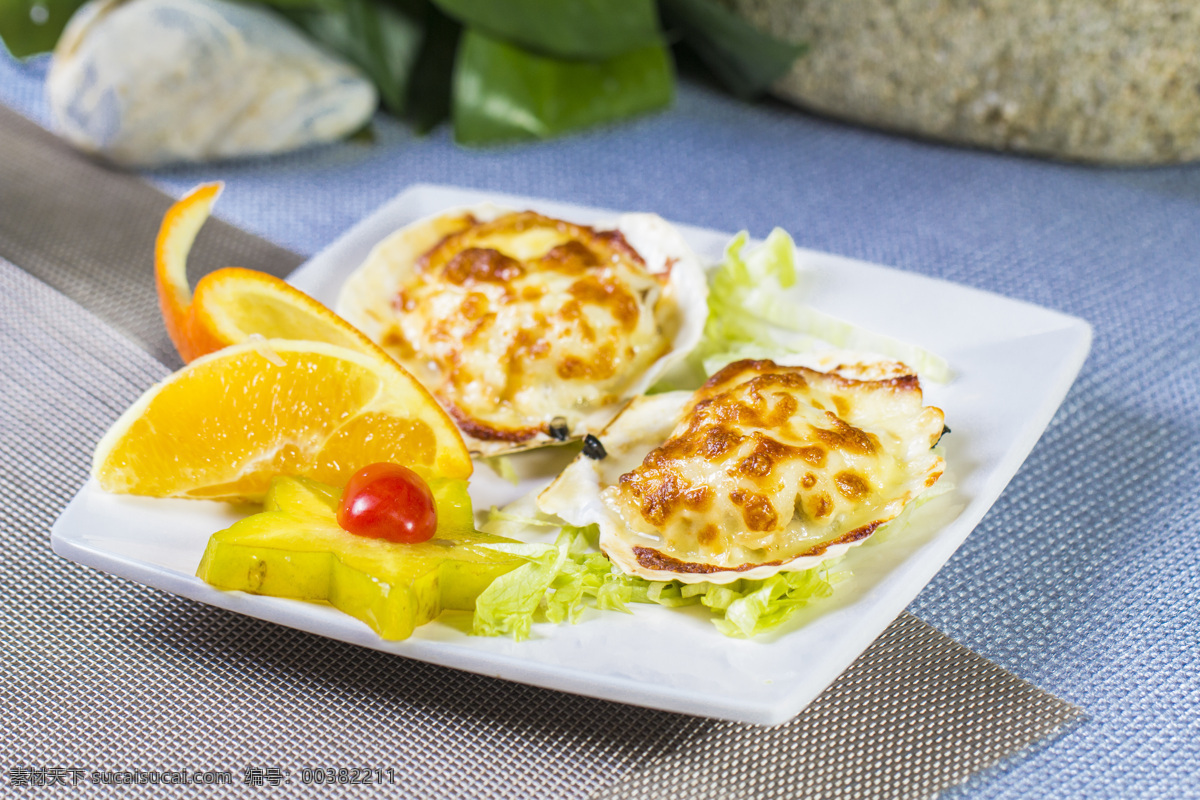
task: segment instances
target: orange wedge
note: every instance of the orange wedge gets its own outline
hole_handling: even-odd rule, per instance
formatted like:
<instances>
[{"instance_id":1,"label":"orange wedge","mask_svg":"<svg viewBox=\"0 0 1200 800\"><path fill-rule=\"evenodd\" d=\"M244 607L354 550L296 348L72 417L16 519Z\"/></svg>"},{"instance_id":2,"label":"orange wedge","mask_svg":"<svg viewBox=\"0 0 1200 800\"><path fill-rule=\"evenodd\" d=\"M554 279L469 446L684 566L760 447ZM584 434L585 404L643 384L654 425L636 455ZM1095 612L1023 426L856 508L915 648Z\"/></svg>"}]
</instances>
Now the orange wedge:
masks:
<instances>
[{"instance_id":1,"label":"orange wedge","mask_svg":"<svg viewBox=\"0 0 1200 800\"><path fill-rule=\"evenodd\" d=\"M467 478L473 472L469 454L454 423L420 384L390 358L318 342L271 339L238 344L197 359L150 390L122 415L99 443L93 458L93 475L106 491L160 497L262 500L274 475L299 475L342 486L359 468L382 460L405 464L426 477Z\"/></svg>"},{"instance_id":2,"label":"orange wedge","mask_svg":"<svg viewBox=\"0 0 1200 800\"><path fill-rule=\"evenodd\" d=\"M381 352L366 336L320 303L277 277L258 271L230 266L210 273L199 281L193 294L187 281L186 262L193 243L223 187L220 183L200 185L167 211L157 238L155 254L155 275L160 307L168 333L185 363L257 334L270 338L299 339L324 342L368 353Z\"/></svg>"}]
</instances>

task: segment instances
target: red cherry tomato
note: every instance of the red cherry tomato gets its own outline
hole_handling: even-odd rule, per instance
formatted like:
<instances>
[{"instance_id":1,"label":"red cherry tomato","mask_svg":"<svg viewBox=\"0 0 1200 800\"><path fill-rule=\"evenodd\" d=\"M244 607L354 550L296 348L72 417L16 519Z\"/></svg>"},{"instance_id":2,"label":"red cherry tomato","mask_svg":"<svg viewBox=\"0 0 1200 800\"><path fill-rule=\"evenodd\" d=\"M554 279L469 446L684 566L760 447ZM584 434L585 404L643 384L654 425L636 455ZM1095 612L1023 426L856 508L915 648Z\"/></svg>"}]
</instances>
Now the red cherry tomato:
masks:
<instances>
[{"instance_id":1,"label":"red cherry tomato","mask_svg":"<svg viewBox=\"0 0 1200 800\"><path fill-rule=\"evenodd\" d=\"M337 516L338 523L346 531L363 536L405 543L423 542L433 538L437 527L436 505L431 491L423 479L410 469L394 463L376 463L363 468L350 479L343 493Z\"/></svg>"}]
</instances>

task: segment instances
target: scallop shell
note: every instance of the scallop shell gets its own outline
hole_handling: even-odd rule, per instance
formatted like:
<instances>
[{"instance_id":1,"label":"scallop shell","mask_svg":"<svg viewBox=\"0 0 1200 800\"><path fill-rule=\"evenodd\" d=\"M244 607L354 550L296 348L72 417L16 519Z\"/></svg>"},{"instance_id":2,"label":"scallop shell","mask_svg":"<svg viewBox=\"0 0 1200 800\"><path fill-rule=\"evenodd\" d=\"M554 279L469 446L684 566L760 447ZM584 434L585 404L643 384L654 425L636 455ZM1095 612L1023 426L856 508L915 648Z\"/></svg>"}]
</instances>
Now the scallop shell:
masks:
<instances>
[{"instance_id":1,"label":"scallop shell","mask_svg":"<svg viewBox=\"0 0 1200 800\"><path fill-rule=\"evenodd\" d=\"M602 430L620 411L629 398L645 393L658 379L680 362L699 343L707 316L707 281L701 264L679 232L656 214L623 214L610 222L590 225L598 231L618 230L640 255L650 273L671 273L659 303L679 319L668 351L626 387L618 401L575 411L567 438L561 439L542 433L518 443L480 439L463 432L472 455L487 457L508 454L573 440ZM397 314L390 303L398 288L415 269L419 258L460 227L463 217L469 215L479 222L487 222L515 211L488 203L447 211L419 220L393 233L374 248L365 261L344 284L336 306L338 313L383 347L431 389L442 381L439 370L427 360L408 357L387 343L385 336ZM546 419L529 420L531 425L550 424L558 413Z\"/></svg>"},{"instance_id":2,"label":"scallop shell","mask_svg":"<svg viewBox=\"0 0 1200 800\"><path fill-rule=\"evenodd\" d=\"M940 477L945 465L940 456L919 450L932 445L941 430L941 410L925 407L920 419L915 419L910 450L911 473L886 504L886 511L873 521L863 535L844 540L850 531L832 530L827 539L806 545L806 550L770 563L748 563L733 569L690 564L696 571L655 568L640 560L635 549L660 547L651 537L632 531L620 514L603 496L605 488L616 486L621 476L639 466L646 455L667 439L691 401L694 393L683 391L636 398L605 428L600 437L608 457L598 460L578 456L537 499L538 509L576 526L599 525L601 550L626 573L657 581L729 583L739 579L763 579L783 571L804 571L843 554L867 540L882 523L893 518ZM802 366L883 387L915 373L904 365L859 352L831 351L819 354L798 355L780 366ZM931 438L927 445L918 444L926 434Z\"/></svg>"}]
</instances>

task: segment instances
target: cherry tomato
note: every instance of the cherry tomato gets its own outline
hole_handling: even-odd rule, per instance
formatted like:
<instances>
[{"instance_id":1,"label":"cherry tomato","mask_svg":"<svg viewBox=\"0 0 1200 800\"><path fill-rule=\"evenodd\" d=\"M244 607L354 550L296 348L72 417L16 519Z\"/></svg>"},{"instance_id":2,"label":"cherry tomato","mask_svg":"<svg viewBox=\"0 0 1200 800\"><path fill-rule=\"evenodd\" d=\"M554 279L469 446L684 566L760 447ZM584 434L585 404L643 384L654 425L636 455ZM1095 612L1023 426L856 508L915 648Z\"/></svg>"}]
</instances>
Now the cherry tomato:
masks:
<instances>
[{"instance_id":1,"label":"cherry tomato","mask_svg":"<svg viewBox=\"0 0 1200 800\"><path fill-rule=\"evenodd\" d=\"M391 463L376 463L363 468L350 479L343 493L337 516L338 523L346 531L363 536L388 540L393 542L412 543L427 541L434 536L437 526L437 516L434 498L427 484L418 474L403 466Z\"/></svg>"}]
</instances>

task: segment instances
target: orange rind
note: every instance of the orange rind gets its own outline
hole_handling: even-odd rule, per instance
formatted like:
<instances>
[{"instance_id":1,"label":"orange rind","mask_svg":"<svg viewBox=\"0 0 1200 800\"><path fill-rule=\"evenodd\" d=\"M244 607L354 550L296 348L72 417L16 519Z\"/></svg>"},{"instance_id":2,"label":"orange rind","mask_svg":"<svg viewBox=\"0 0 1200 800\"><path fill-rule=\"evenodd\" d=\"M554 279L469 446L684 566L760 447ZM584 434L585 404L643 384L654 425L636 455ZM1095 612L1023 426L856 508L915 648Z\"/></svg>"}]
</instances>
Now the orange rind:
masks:
<instances>
[{"instance_id":1,"label":"orange rind","mask_svg":"<svg viewBox=\"0 0 1200 800\"><path fill-rule=\"evenodd\" d=\"M160 308L166 329L185 363L258 334L267 338L319 341L368 353L384 353L362 333L319 302L279 278L259 271L237 267L221 268L201 278L193 292L188 285L186 263L192 246L223 187L219 182L199 186L175 204L166 213L157 238L155 253L155 276Z\"/></svg>"}]
</instances>

